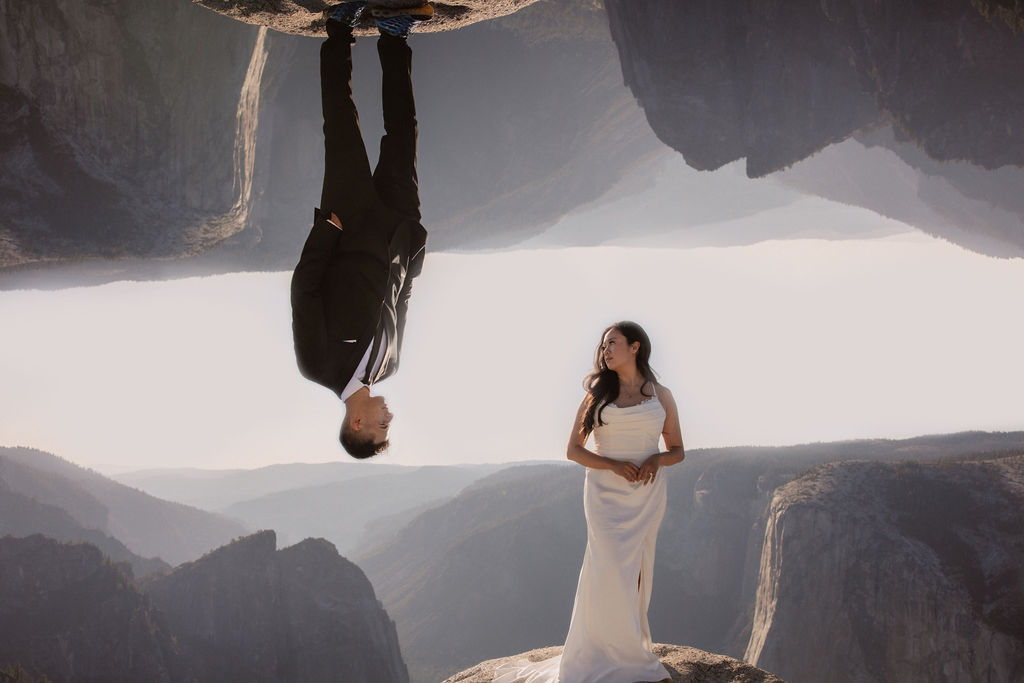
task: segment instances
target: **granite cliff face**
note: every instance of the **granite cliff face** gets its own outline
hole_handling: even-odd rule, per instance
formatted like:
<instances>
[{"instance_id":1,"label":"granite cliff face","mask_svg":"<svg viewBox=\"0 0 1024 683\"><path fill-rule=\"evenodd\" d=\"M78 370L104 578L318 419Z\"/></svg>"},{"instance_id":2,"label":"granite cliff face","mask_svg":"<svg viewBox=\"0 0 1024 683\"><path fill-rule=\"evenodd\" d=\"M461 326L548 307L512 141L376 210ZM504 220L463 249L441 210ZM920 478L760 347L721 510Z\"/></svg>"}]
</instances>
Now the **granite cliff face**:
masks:
<instances>
[{"instance_id":1,"label":"granite cliff face","mask_svg":"<svg viewBox=\"0 0 1024 683\"><path fill-rule=\"evenodd\" d=\"M62 544L37 534L22 538L0 538L0 667L18 662L34 675L45 675L55 683L150 683L246 683L268 681L406 682L408 678L392 623L375 598L372 587L357 567L339 556L328 542L311 539L277 552L273 532L263 532L235 542L162 576L150 575L136 584L121 566L112 564L97 548L86 543Z\"/></svg>"},{"instance_id":2,"label":"granite cliff face","mask_svg":"<svg viewBox=\"0 0 1024 683\"><path fill-rule=\"evenodd\" d=\"M145 589L183 646L204 656L196 665L198 678L209 681L371 681L405 683L409 676L400 653L394 624L377 601L369 581L359 568L338 555L332 544L312 538L278 552L274 532L266 531L238 540L164 576L145 582Z\"/></svg>"},{"instance_id":3,"label":"granite cliff face","mask_svg":"<svg viewBox=\"0 0 1024 683\"><path fill-rule=\"evenodd\" d=\"M107 560L97 548L87 544L65 545L39 535L22 538L0 538L0 665L18 662L30 672L46 675L54 683L136 683L141 680L162 683L191 680L179 646L145 596L134 587L128 576Z\"/></svg>"},{"instance_id":4,"label":"granite cliff face","mask_svg":"<svg viewBox=\"0 0 1024 683\"><path fill-rule=\"evenodd\" d=\"M1019 681L1024 674L1024 563L1024 455L989 460L925 464L837 463L824 465L776 490L772 500L762 555L753 630L744 658L799 683L965 680L1001 682Z\"/></svg>"},{"instance_id":5,"label":"granite cliff face","mask_svg":"<svg viewBox=\"0 0 1024 683\"><path fill-rule=\"evenodd\" d=\"M124 0L100 3L43 1L3 3L0 17L0 152L0 263L4 266L77 258L168 257L201 253L244 228L251 183L244 170L248 130L255 122L256 103L240 98L253 54L260 57L260 31L181 2L141 3Z\"/></svg>"},{"instance_id":6,"label":"granite cliff face","mask_svg":"<svg viewBox=\"0 0 1024 683\"><path fill-rule=\"evenodd\" d=\"M748 176L759 177L784 169L839 141L884 129L867 144L885 144L915 170L926 188L919 198L939 216L910 216L912 225L986 253L1016 257L1024 246L1024 216L1017 192L1004 193L1004 179L980 171L1008 166L1017 188L1024 179L1024 132L1019 113L1024 107L1024 44L1005 22L987 20L976 4L960 0L898 2L746 2L725 4L708 1L680 3L669 0L607 0L606 6L625 77L658 137L698 169L713 169L745 157ZM884 202L870 196L870 179L845 192L869 195L859 205L878 210ZM980 216L964 198L982 198L983 208L1006 212L1009 216ZM819 178L814 185L824 197L841 190ZM937 190L935 179L955 188L949 197ZM844 176L845 167L834 164L824 175ZM935 162L959 162L951 168Z\"/></svg>"}]
</instances>

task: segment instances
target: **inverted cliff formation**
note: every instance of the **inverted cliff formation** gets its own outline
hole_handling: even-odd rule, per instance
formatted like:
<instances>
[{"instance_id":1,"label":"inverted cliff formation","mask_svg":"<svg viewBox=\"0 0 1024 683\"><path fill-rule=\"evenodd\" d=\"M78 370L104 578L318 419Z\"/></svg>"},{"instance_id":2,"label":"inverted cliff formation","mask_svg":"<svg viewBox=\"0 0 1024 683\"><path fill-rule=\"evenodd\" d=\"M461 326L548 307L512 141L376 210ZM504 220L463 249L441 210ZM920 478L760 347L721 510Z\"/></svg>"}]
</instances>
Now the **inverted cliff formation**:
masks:
<instances>
[{"instance_id":1,"label":"inverted cliff formation","mask_svg":"<svg viewBox=\"0 0 1024 683\"><path fill-rule=\"evenodd\" d=\"M979 461L893 464L855 462L826 464L775 491L765 534L753 628L744 658L798 683L961 680L1018 681L1024 673L1024 495L1024 454Z\"/></svg>"},{"instance_id":2,"label":"inverted cliff formation","mask_svg":"<svg viewBox=\"0 0 1024 683\"><path fill-rule=\"evenodd\" d=\"M259 32L182 2L148 3L118 0L100 5L82 2L6 3L0 16L0 49L6 57L0 64L0 192L4 197L0 218L0 263L4 266L85 257L120 258L139 255L158 258L201 253L245 227L238 203L245 187L236 176L236 131L254 111L239 112L239 101Z\"/></svg>"},{"instance_id":3,"label":"inverted cliff formation","mask_svg":"<svg viewBox=\"0 0 1024 683\"><path fill-rule=\"evenodd\" d=\"M296 262L322 184L323 156L318 70L319 41L266 30L224 17L185 1L156 5L118 0L97 10L83 0L6 6L0 21L0 49L11 57L0 70L0 138L0 287L59 287L127 279L150 279L249 270L291 270ZM514 14L443 35L414 36L421 200L432 249L506 246L530 237L580 205L598 199L633 166L650 160L661 146L622 80L601 4L562 1L530 4ZM371 36L355 44L355 95L371 160L381 135L379 65Z\"/></svg>"},{"instance_id":4,"label":"inverted cliff formation","mask_svg":"<svg viewBox=\"0 0 1024 683\"><path fill-rule=\"evenodd\" d=\"M933 2L762 2L755 0L724 4L708 0L680 3L669 0L607 0L611 32L619 50L625 80L640 101L657 136L682 153L695 168L714 168L746 156L749 176L761 176L784 167L859 130L884 123L893 123L899 137L915 141L936 160L963 159L987 168L1024 164L1024 130L1018 117L1024 103L1024 45L1005 23L987 20L974 4L960 0Z\"/></svg>"},{"instance_id":5,"label":"inverted cliff formation","mask_svg":"<svg viewBox=\"0 0 1024 683\"><path fill-rule=\"evenodd\" d=\"M994 3L945 0L938 2L762 2L718 3L708 0L681 3L670 0L607 0L606 5L625 80L640 103L654 132L696 169L711 170L745 157L748 176L762 177L787 168L857 134L866 144L888 146L907 166L875 157L869 178L849 177L841 160L812 158L806 181L793 186L868 208L985 254L1018 257L1024 247L1024 213L1017 190L1005 191L1007 174L1019 188L1024 157L1024 41L984 6ZM903 198L877 197L872 178L911 170L914 177ZM1001 12L1020 12L1004 6Z\"/></svg>"},{"instance_id":6,"label":"inverted cliff formation","mask_svg":"<svg viewBox=\"0 0 1024 683\"><path fill-rule=\"evenodd\" d=\"M271 5L263 0L191 0L197 4L241 22L265 26L280 32L301 35L322 37L326 35L325 22L321 14L326 7L337 3L333 1L317 0L279 0ZM417 29L417 33L449 31L475 23L508 15L536 1L532 0L461 0L456 3L434 2L434 18ZM371 18L366 15L356 29L357 35L376 34L376 29ZM410 5L409 0L375 0L374 5L401 7Z\"/></svg>"}]
</instances>

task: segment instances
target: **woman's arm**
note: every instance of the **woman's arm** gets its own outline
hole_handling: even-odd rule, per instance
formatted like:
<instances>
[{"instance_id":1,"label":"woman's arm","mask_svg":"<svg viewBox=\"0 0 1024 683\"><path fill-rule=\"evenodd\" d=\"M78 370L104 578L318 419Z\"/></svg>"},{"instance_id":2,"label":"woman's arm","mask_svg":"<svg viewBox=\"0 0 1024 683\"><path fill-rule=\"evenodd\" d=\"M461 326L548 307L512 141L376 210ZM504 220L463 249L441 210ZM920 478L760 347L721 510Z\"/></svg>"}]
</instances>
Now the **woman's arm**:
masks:
<instances>
[{"instance_id":1,"label":"woman's arm","mask_svg":"<svg viewBox=\"0 0 1024 683\"><path fill-rule=\"evenodd\" d=\"M584 398L579 407L567 447L566 458L588 468L611 470L616 474L631 482L637 481L640 469L634 463L616 460L598 455L585 447L587 436L581 433L581 429L586 410L586 398Z\"/></svg>"},{"instance_id":2,"label":"woman's arm","mask_svg":"<svg viewBox=\"0 0 1024 683\"><path fill-rule=\"evenodd\" d=\"M665 409L666 413L662 434L667 450L650 456L641 466L638 479L646 484L652 482L660 467L677 464L685 459L685 455L678 415L677 406L669 389L660 385L655 385L659 400Z\"/></svg>"}]
</instances>

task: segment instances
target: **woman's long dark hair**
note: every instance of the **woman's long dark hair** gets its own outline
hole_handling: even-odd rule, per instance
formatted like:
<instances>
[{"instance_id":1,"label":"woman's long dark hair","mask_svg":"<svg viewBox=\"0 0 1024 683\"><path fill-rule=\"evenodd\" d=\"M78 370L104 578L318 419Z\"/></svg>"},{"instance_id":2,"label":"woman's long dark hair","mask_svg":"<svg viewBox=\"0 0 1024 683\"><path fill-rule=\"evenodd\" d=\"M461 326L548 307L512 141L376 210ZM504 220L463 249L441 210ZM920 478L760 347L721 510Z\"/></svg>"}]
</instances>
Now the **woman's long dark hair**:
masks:
<instances>
[{"instance_id":1,"label":"woman's long dark hair","mask_svg":"<svg viewBox=\"0 0 1024 683\"><path fill-rule=\"evenodd\" d=\"M585 378L584 387L587 392L584 417L580 433L586 436L597 426L603 425L601 413L607 404L615 401L618 397L620 390L618 374L606 366L602 347L606 333L612 330L618 330L625 338L629 346L636 342L640 344L636 357L637 368L646 381L658 385L657 376L649 363L651 351L651 344L647 334L640 325L631 321L620 321L609 326L603 332L595 353L594 364L594 371Z\"/></svg>"}]
</instances>

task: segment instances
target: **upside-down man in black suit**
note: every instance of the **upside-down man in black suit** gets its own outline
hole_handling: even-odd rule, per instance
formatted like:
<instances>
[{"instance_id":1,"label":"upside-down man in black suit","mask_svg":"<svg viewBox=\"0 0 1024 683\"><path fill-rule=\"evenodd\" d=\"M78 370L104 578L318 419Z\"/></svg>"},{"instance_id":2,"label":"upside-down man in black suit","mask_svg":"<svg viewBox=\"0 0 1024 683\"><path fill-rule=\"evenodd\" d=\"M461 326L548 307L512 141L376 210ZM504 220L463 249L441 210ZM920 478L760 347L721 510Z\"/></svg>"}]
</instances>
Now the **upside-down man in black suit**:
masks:
<instances>
[{"instance_id":1,"label":"upside-down man in black suit","mask_svg":"<svg viewBox=\"0 0 1024 683\"><path fill-rule=\"evenodd\" d=\"M352 95L352 30L366 8L366 2L349 2L326 9L328 37L320 51L321 87L326 157L322 197L291 282L294 347L301 374L335 392L346 406L339 441L357 459L373 456L388 447L388 431L392 416L383 397L371 395L371 386L397 372L412 282L422 269L426 236L420 220L416 156L417 127L411 77L411 52L406 40L410 28L433 14L430 4L393 12L379 7L372 10L381 33L377 44L382 70L382 95L385 132L376 169L371 173Z\"/></svg>"}]
</instances>

